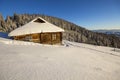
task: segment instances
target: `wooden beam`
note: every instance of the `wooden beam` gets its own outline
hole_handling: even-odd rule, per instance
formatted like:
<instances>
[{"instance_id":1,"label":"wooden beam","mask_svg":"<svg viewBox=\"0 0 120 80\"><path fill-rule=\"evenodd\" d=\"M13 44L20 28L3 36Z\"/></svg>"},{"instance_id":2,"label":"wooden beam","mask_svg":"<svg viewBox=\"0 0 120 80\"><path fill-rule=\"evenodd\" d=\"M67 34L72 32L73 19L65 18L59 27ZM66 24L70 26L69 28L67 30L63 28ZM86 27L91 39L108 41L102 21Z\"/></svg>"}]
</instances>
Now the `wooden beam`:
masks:
<instances>
[{"instance_id":1,"label":"wooden beam","mask_svg":"<svg viewBox=\"0 0 120 80\"><path fill-rule=\"evenodd\" d=\"M52 33L50 33L51 35L51 46L53 44L52 39Z\"/></svg>"},{"instance_id":2,"label":"wooden beam","mask_svg":"<svg viewBox=\"0 0 120 80\"><path fill-rule=\"evenodd\" d=\"M41 32L39 36L40 42L41 44Z\"/></svg>"}]
</instances>

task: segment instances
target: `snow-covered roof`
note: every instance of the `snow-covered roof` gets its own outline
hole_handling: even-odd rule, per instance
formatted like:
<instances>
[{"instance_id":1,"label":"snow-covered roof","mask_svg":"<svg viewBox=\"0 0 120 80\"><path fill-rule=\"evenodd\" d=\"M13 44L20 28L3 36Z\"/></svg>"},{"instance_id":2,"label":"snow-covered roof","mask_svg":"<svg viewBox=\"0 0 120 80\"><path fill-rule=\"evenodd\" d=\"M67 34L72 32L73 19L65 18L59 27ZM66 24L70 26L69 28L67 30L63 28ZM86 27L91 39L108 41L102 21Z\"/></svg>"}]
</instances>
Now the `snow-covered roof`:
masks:
<instances>
[{"instance_id":1,"label":"snow-covered roof","mask_svg":"<svg viewBox=\"0 0 120 80\"><path fill-rule=\"evenodd\" d=\"M48 22L42 18L40 17L37 18L26 24L21 27L18 28L9 33L8 36L15 36L28 34L39 33L52 32L64 32L64 30Z\"/></svg>"}]
</instances>

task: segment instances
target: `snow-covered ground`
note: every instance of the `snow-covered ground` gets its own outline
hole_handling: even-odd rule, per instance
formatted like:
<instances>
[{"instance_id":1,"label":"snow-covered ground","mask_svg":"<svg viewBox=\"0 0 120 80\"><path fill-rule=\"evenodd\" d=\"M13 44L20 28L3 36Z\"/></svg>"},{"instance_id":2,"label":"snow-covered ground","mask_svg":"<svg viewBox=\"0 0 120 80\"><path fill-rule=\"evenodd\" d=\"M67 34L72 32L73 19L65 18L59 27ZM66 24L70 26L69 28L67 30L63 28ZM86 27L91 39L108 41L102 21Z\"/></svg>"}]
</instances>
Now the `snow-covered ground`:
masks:
<instances>
[{"instance_id":1,"label":"snow-covered ground","mask_svg":"<svg viewBox=\"0 0 120 80\"><path fill-rule=\"evenodd\" d=\"M43 45L35 43L26 42L18 41L14 41L2 38L0 38L0 80L120 80L120 54L119 50L116 52L112 51L115 49L108 47L96 46L80 43L71 42L67 41L63 41L64 45L63 46L51 45Z\"/></svg>"}]
</instances>

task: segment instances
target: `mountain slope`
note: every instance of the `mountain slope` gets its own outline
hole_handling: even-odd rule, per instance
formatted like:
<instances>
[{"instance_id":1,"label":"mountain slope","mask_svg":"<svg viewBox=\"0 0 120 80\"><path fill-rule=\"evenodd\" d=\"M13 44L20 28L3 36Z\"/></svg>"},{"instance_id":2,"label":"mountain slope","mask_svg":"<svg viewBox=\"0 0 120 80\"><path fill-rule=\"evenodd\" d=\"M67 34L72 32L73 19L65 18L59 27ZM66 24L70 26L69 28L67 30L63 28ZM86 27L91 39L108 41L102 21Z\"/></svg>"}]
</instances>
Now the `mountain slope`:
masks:
<instances>
[{"instance_id":1,"label":"mountain slope","mask_svg":"<svg viewBox=\"0 0 120 80\"><path fill-rule=\"evenodd\" d=\"M37 14L14 14L14 15L10 17L9 15L6 19L7 20L3 20L2 15L0 18L0 30L4 32L9 32L15 29L16 28L21 26L27 23L33 19L40 16L41 17L53 24L54 24L64 29L65 31L65 33L63 35L63 39L71 41L86 43L91 44L103 46L117 47L120 48L120 38L117 37L113 35L109 35L100 33L93 32L86 29L80 26L76 25L73 23L66 21L62 19L50 16L43 15Z\"/></svg>"},{"instance_id":2,"label":"mountain slope","mask_svg":"<svg viewBox=\"0 0 120 80\"><path fill-rule=\"evenodd\" d=\"M113 30L92 30L95 32L108 34L112 34L118 37L120 37L120 29L117 29Z\"/></svg>"}]
</instances>

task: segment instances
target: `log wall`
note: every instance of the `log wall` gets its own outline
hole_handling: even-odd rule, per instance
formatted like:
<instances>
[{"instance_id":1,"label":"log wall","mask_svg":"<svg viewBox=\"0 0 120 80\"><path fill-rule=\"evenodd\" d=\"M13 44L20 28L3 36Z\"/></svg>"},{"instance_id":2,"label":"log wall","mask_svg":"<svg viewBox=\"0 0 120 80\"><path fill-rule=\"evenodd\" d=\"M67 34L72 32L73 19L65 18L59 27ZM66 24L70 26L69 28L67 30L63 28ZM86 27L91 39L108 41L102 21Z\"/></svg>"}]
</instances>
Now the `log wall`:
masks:
<instances>
[{"instance_id":1,"label":"log wall","mask_svg":"<svg viewBox=\"0 0 120 80\"><path fill-rule=\"evenodd\" d=\"M16 40L27 41L38 43L47 44L61 44L62 42L62 33L61 32L58 32L54 33L39 33L24 35L18 36L14 36L15 41Z\"/></svg>"}]
</instances>

